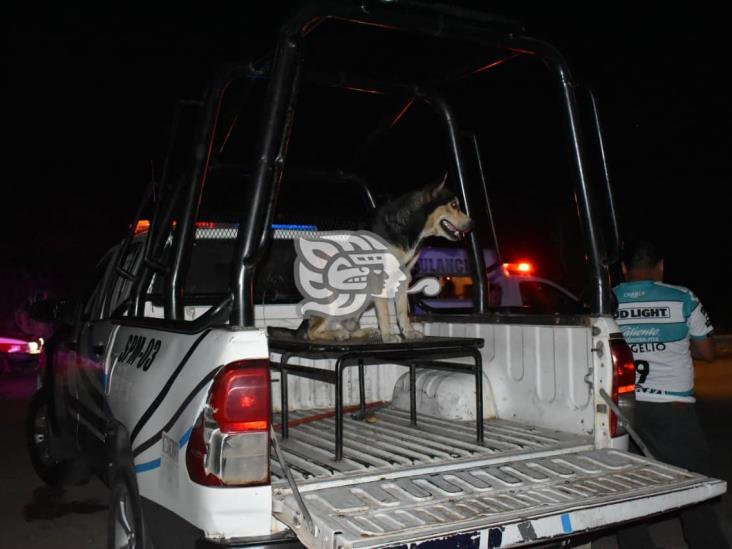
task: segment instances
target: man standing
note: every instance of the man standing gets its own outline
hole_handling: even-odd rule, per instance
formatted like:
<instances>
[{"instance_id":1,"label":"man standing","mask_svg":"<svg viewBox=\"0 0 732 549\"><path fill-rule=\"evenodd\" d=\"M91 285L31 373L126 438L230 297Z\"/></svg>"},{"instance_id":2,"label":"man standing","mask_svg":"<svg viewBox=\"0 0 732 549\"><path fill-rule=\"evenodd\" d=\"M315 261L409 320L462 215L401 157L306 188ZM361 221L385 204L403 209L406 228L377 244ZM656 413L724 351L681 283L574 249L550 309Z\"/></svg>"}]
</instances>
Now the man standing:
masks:
<instances>
[{"instance_id":1,"label":"man standing","mask_svg":"<svg viewBox=\"0 0 732 549\"><path fill-rule=\"evenodd\" d=\"M696 297L688 288L663 284L664 260L652 242L640 240L627 247L622 267L626 282L619 284L614 290L618 300L617 322L634 355L636 367L636 405L634 413L634 427L653 455L661 461L704 474L709 474L709 450L695 411L693 359L712 361L716 356L711 321ZM680 511L685 540L691 548L717 548L728 547L711 504L705 503ZM631 536L634 528L617 534L621 547L636 546L637 536Z\"/></svg>"}]
</instances>

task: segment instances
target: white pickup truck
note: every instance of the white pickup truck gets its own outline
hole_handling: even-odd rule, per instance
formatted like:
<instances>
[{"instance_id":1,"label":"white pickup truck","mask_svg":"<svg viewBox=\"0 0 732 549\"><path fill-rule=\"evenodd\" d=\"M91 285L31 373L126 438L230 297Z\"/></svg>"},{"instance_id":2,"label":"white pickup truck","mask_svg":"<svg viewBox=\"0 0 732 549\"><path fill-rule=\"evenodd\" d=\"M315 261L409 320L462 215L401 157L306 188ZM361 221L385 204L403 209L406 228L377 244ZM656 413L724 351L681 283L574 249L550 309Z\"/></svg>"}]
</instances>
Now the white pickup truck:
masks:
<instances>
[{"instance_id":1,"label":"white pickup truck","mask_svg":"<svg viewBox=\"0 0 732 549\"><path fill-rule=\"evenodd\" d=\"M638 519L718 496L726 490L726 483L627 452L627 433L612 410L629 414L633 404L635 375L632 356L613 320L608 268L618 244L613 219L609 181L591 179L579 121L578 88L560 54L549 44L530 38L513 22L466 10L398 1L308 4L283 25L274 55L263 62L232 68L213 83L202 102L182 105L182 122L192 113L195 125L177 124L163 181L150 186L126 238L103 259L94 288L80 305L41 301L33 307L34 317L59 324L30 414L29 441L35 470L49 483L63 482L79 463L110 484L109 547L170 548L297 546L339 548L442 546L487 548L531 545ZM386 139L384 170L384 179L400 167L392 155L414 151L421 164L448 162L451 183L477 227L465 242L474 282L472 309L456 314L429 314L414 319L426 338L402 343L312 345L296 338L284 343L276 334L300 324L292 282L294 239L326 229L354 228L358 219L379 204L365 179L340 169L329 174L297 173L293 158L315 161L326 151L341 157L356 136L368 145L353 154L360 160L378 139ZM590 311L539 313L494 310L488 302L482 239L496 236L487 199L489 164L481 164L476 132L460 132L460 108L489 78L509 78L512 65L537 67L549 75L569 137L565 151L576 177L566 197L576 218ZM351 59L356 72L344 73L316 61L325 50L339 67ZM358 190L351 203L332 188ZM366 312L362 324L374 323L373 312ZM466 90L457 103L452 94L458 88ZM254 139L236 133L254 128ZM403 150L388 140L402 138Z\"/></svg>"}]
</instances>

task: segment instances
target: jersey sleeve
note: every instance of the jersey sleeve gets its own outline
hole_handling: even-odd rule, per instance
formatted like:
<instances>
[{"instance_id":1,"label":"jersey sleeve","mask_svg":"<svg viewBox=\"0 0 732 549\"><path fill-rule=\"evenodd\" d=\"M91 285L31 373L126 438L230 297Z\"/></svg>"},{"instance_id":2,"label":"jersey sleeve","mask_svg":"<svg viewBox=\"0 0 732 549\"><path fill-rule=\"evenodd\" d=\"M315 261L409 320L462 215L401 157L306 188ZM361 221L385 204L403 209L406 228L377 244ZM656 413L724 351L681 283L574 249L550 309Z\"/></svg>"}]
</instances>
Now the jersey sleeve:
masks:
<instances>
[{"instance_id":1,"label":"jersey sleeve","mask_svg":"<svg viewBox=\"0 0 732 549\"><path fill-rule=\"evenodd\" d=\"M687 320L689 330L689 334L692 339L701 339L706 337L713 332L713 327L710 319L703 306L693 293L689 292L689 297L692 299L689 305L691 312Z\"/></svg>"}]
</instances>

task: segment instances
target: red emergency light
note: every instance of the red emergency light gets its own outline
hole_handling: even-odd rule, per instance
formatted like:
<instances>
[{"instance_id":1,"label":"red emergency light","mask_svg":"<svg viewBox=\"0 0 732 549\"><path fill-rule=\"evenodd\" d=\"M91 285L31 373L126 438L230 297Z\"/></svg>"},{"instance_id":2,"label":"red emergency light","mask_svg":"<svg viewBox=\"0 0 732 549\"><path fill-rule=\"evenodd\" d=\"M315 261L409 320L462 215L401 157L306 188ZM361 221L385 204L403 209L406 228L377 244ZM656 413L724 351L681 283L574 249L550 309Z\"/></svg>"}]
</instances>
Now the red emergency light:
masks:
<instances>
[{"instance_id":1,"label":"red emergency light","mask_svg":"<svg viewBox=\"0 0 732 549\"><path fill-rule=\"evenodd\" d=\"M533 264L527 261L520 261L522 262L510 263L504 263L503 265L504 273L508 276L526 276L534 274L535 269Z\"/></svg>"},{"instance_id":2,"label":"red emergency light","mask_svg":"<svg viewBox=\"0 0 732 549\"><path fill-rule=\"evenodd\" d=\"M135 235L136 235L149 231L150 227L150 221L145 219L139 219L135 227L134 234Z\"/></svg>"}]
</instances>

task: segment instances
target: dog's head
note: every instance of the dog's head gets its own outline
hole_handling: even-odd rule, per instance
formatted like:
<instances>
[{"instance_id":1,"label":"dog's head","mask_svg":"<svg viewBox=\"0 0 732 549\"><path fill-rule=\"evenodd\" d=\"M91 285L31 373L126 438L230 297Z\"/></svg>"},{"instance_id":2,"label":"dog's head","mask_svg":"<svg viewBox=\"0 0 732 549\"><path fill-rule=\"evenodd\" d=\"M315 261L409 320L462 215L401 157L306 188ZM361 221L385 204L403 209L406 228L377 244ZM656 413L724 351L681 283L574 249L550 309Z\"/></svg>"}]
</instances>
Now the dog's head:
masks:
<instances>
[{"instance_id":1,"label":"dog's head","mask_svg":"<svg viewBox=\"0 0 732 549\"><path fill-rule=\"evenodd\" d=\"M457 196L446 187L447 174L438 184L430 186L424 190L426 202L430 207L423 232L424 236L438 236L453 241L460 239L473 228L474 223L472 219L460 209L460 202Z\"/></svg>"}]
</instances>

